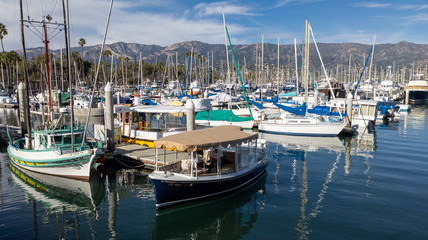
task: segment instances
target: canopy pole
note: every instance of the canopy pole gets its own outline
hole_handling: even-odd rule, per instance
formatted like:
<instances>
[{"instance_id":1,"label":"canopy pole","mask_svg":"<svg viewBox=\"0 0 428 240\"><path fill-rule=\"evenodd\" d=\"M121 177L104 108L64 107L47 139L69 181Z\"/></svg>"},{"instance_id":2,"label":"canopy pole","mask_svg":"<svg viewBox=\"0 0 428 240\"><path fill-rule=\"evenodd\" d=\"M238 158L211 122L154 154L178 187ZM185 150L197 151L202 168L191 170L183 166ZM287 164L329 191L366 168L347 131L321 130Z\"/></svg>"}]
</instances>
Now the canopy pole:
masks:
<instances>
[{"instance_id":1,"label":"canopy pole","mask_svg":"<svg viewBox=\"0 0 428 240\"><path fill-rule=\"evenodd\" d=\"M155 148L155 171L158 171L158 165L157 161L158 157L158 150L159 149Z\"/></svg>"}]
</instances>

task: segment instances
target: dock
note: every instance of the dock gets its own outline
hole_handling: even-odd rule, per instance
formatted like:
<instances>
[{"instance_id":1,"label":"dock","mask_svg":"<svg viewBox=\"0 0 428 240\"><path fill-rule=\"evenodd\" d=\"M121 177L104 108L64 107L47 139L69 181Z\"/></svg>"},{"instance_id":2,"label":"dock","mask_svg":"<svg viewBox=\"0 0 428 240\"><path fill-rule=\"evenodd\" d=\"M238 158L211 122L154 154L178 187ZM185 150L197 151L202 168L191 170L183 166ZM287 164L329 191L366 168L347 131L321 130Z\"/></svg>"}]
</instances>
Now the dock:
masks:
<instances>
[{"instance_id":1,"label":"dock","mask_svg":"<svg viewBox=\"0 0 428 240\"><path fill-rule=\"evenodd\" d=\"M0 108L9 108L14 109L19 107L20 106L16 103L0 103Z\"/></svg>"},{"instance_id":2,"label":"dock","mask_svg":"<svg viewBox=\"0 0 428 240\"><path fill-rule=\"evenodd\" d=\"M120 155L124 157L139 161L145 164L145 168L154 169L155 165L155 149L149 147L143 146L136 144L123 144L119 145L116 145L115 150L116 148L116 154ZM167 150L165 150L165 156L164 154L164 150L158 148L158 166L164 166L164 158L166 165L171 164L184 159L187 159L190 155L186 152L178 152Z\"/></svg>"}]
</instances>

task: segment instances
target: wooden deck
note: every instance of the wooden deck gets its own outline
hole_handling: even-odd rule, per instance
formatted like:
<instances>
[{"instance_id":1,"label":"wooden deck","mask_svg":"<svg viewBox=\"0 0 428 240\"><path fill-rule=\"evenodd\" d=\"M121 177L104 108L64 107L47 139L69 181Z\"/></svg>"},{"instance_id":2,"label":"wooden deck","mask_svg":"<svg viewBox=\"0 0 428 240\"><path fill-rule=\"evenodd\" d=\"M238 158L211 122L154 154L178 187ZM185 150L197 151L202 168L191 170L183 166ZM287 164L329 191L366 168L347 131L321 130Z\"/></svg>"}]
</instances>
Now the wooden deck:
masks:
<instances>
[{"instance_id":1,"label":"wooden deck","mask_svg":"<svg viewBox=\"0 0 428 240\"><path fill-rule=\"evenodd\" d=\"M146 164L146 168L154 169L155 163L155 148L144 147L140 145L136 144L122 144L120 145L116 145L116 150L117 154L140 161ZM183 159L187 159L189 155L187 152L178 152L166 150L164 156L164 150L158 148L158 166L164 166L164 158L167 165L179 161Z\"/></svg>"}]
</instances>

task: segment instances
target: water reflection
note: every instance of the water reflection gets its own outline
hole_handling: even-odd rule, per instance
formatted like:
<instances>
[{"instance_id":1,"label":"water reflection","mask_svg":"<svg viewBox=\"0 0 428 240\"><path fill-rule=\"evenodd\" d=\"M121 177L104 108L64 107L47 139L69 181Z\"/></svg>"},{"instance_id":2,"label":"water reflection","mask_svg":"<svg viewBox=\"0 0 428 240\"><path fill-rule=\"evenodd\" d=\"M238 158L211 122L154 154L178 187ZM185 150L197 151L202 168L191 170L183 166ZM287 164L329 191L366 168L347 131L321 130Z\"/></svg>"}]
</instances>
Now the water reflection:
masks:
<instances>
[{"instance_id":1,"label":"water reflection","mask_svg":"<svg viewBox=\"0 0 428 240\"><path fill-rule=\"evenodd\" d=\"M108 217L107 219L109 232L111 238L117 238L117 231L116 227L119 203L122 199L131 198L135 197L135 192L137 198L141 199L150 200L154 200L155 198L154 189L146 175L139 171L134 170L130 169L120 169L120 170L112 168L105 170L105 174L107 182L108 213Z\"/></svg>"},{"instance_id":2,"label":"water reflection","mask_svg":"<svg viewBox=\"0 0 428 240\"><path fill-rule=\"evenodd\" d=\"M32 172L18 167L10 163L8 164L11 174L11 180L24 191L26 201L31 203L32 207L34 239L38 239L40 230L46 225L54 225L56 228L56 234L58 239L62 238L71 234L75 234L76 238L79 239L79 231L82 226L82 218L78 216L82 214L87 217L83 222L87 222L94 238L95 234L92 220L98 220L99 217L97 208L104 200L105 187L102 180L99 175L95 173L91 173L90 182L85 182ZM44 211L39 211L41 207Z\"/></svg>"},{"instance_id":3,"label":"water reflection","mask_svg":"<svg viewBox=\"0 0 428 240\"><path fill-rule=\"evenodd\" d=\"M66 211L74 211L97 212L96 207L104 201L105 187L100 177L95 173L91 173L90 181L86 182L37 173L20 168L19 168L9 162L9 167L11 171L11 176L14 182L23 189L27 196L32 199L37 200L48 213L52 213Z\"/></svg>"},{"instance_id":4,"label":"water reflection","mask_svg":"<svg viewBox=\"0 0 428 240\"><path fill-rule=\"evenodd\" d=\"M157 216L153 219L150 234L150 239L197 239L201 238L208 239L240 239L247 235L257 220L258 216L258 208L264 208L266 195L264 186L266 181L267 174L266 172L249 186L234 194L225 196L224 198L214 198L210 201L203 201L196 203L182 205L161 211L158 211Z\"/></svg>"}]
</instances>

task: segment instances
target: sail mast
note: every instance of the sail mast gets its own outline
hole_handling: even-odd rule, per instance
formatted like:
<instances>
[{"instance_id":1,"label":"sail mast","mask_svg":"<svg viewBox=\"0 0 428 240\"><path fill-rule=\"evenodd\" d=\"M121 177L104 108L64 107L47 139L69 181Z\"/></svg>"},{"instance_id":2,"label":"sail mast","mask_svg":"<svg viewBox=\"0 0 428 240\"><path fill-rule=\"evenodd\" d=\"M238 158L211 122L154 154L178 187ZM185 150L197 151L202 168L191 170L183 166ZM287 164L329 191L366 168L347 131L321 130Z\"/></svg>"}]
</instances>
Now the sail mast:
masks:
<instances>
[{"instance_id":1,"label":"sail mast","mask_svg":"<svg viewBox=\"0 0 428 240\"><path fill-rule=\"evenodd\" d=\"M25 109L24 115L23 117L25 122L26 127L22 129L22 133L24 137L26 133L27 135L28 133L28 140L29 138L27 149L30 150L32 149L32 138L31 131L32 133L31 127L29 107L29 84L27 68L26 49L25 45L24 28L23 11L23 7L22 0L20 0L20 13L21 31L21 35L23 54L24 76L24 80L26 88L26 98L24 99Z\"/></svg>"}]
</instances>

